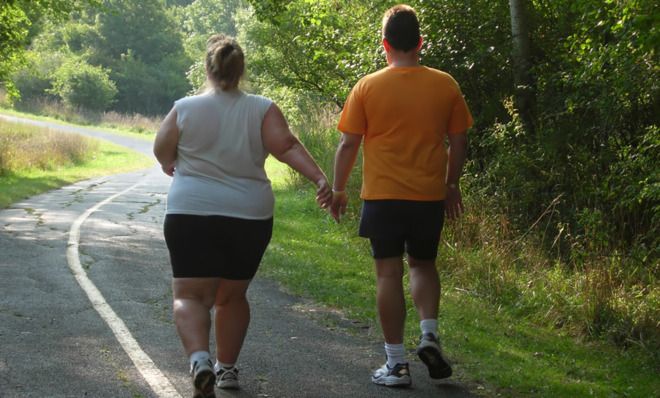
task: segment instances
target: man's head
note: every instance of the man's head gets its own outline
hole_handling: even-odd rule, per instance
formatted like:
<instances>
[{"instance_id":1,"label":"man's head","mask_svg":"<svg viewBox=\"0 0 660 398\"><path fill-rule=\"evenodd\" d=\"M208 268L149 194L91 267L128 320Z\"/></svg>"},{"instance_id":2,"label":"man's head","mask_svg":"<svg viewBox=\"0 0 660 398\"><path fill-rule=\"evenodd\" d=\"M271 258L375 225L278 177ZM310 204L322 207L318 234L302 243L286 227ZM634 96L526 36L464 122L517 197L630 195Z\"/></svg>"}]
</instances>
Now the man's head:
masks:
<instances>
[{"instance_id":1,"label":"man's head","mask_svg":"<svg viewBox=\"0 0 660 398\"><path fill-rule=\"evenodd\" d=\"M393 7L386 11L383 18L383 26L382 30L383 38L394 50L405 52L418 49L420 44L420 31L419 22L415 11L411 6L401 4Z\"/></svg>"}]
</instances>

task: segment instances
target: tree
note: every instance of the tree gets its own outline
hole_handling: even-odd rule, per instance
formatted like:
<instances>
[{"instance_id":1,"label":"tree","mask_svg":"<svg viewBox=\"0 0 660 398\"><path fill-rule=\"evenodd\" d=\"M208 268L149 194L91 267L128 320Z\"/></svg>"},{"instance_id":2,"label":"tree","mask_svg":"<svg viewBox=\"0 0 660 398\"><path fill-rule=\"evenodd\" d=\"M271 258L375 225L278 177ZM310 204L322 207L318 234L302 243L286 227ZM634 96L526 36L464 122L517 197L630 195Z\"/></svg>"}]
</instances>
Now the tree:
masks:
<instances>
[{"instance_id":1,"label":"tree","mask_svg":"<svg viewBox=\"0 0 660 398\"><path fill-rule=\"evenodd\" d=\"M73 58L63 63L53 75L53 87L48 91L59 96L67 106L74 108L82 108L97 111L104 111L110 106L117 92L115 84L109 79L108 71L100 67L92 66L81 60Z\"/></svg>"},{"instance_id":2,"label":"tree","mask_svg":"<svg viewBox=\"0 0 660 398\"><path fill-rule=\"evenodd\" d=\"M13 0L0 2L0 85L7 85L10 91L14 91L13 86L8 80L9 76L22 62L25 49L36 32L30 29L42 19L45 18L61 20L73 11L89 5L96 6L100 5L100 0Z\"/></svg>"},{"instance_id":3,"label":"tree","mask_svg":"<svg viewBox=\"0 0 660 398\"><path fill-rule=\"evenodd\" d=\"M512 54L516 99L516 104L526 131L533 134L533 121L532 110L534 99L534 87L531 70L533 65L532 61L530 27L531 20L529 14L528 7L531 6L531 2L526 0L509 0L511 19Z\"/></svg>"}]
</instances>

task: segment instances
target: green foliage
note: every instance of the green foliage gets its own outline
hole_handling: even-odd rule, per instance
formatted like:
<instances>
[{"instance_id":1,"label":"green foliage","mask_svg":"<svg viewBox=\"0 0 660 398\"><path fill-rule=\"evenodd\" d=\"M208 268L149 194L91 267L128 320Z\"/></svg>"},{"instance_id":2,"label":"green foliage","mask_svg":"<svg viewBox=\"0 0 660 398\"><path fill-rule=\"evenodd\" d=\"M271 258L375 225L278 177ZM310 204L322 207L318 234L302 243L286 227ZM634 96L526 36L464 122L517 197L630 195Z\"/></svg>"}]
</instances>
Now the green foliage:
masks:
<instances>
[{"instance_id":1,"label":"green foliage","mask_svg":"<svg viewBox=\"0 0 660 398\"><path fill-rule=\"evenodd\" d=\"M183 45L187 54L194 62L189 68L186 76L193 90L199 89L206 81L205 69L203 60L206 52L206 41L212 34L221 33L233 36L237 36L236 17L240 9L247 7L243 0L196 0L184 6L174 8L173 13L183 33L184 39Z\"/></svg>"},{"instance_id":2,"label":"green foliage","mask_svg":"<svg viewBox=\"0 0 660 398\"><path fill-rule=\"evenodd\" d=\"M71 12L87 5L98 6L101 0L14 0L0 2L0 84L8 86L14 94L13 84L8 79L10 74L20 66L26 46L36 32L34 28L44 18L61 20Z\"/></svg>"},{"instance_id":3,"label":"green foliage","mask_svg":"<svg viewBox=\"0 0 660 398\"><path fill-rule=\"evenodd\" d=\"M67 105L74 108L84 108L97 111L101 111L107 109L111 104L117 92L115 84L109 79L108 72L100 67L93 66L75 59L65 61L53 75L53 87L48 91L59 96L63 101Z\"/></svg>"},{"instance_id":4,"label":"green foliage","mask_svg":"<svg viewBox=\"0 0 660 398\"><path fill-rule=\"evenodd\" d=\"M71 14L71 19L65 23L44 23L40 34L32 40L30 62L14 75L14 81L19 83L25 102L33 99L44 86L47 79L52 81L52 72L39 74L32 88L26 79L35 75L30 69L36 66L41 69L35 60L42 59L44 64L52 64L53 70L61 65L54 65L50 58L64 54L72 59L107 71L112 84L107 84L104 78L98 83L105 88L97 92L100 96L95 103L90 97L80 101L84 104L90 104L90 110L106 109L106 104L110 104L113 110L129 113L162 114L168 110L174 100L184 95L190 89L185 74L191 61L184 52L182 39L175 19L160 0L137 1L106 1L102 10L90 8ZM116 101L108 102L107 96L110 85L117 88ZM92 69L85 67L89 74Z\"/></svg>"}]
</instances>

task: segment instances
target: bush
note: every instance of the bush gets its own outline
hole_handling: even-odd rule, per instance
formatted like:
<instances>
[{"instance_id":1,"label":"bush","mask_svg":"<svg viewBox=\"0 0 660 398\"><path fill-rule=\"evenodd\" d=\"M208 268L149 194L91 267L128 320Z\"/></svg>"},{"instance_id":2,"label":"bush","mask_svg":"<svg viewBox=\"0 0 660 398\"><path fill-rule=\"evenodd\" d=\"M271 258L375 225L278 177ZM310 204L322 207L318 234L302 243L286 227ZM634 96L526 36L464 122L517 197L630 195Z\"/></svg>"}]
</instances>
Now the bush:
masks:
<instances>
[{"instance_id":1,"label":"bush","mask_svg":"<svg viewBox=\"0 0 660 398\"><path fill-rule=\"evenodd\" d=\"M96 111L102 111L108 108L112 103L117 93L117 89L114 82L109 79L108 71L100 67L90 65L78 59L74 59L66 62L53 74L53 88L48 91L59 96L64 102L68 106L75 108L83 108Z\"/></svg>"}]
</instances>

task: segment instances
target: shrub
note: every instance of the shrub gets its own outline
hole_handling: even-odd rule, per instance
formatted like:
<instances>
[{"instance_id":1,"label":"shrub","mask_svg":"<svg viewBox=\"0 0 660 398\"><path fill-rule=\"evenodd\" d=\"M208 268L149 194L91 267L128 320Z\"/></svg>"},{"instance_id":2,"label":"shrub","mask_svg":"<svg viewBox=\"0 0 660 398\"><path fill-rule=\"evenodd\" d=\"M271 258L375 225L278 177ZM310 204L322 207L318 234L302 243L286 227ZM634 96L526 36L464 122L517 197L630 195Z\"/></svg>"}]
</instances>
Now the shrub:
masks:
<instances>
[{"instance_id":1,"label":"shrub","mask_svg":"<svg viewBox=\"0 0 660 398\"><path fill-rule=\"evenodd\" d=\"M112 103L117 93L117 89L114 82L110 80L107 70L100 67L90 65L78 59L74 59L64 63L60 67L54 74L53 88L49 92L56 94L61 97L65 104L74 108L78 107L96 111L101 111L107 109Z\"/></svg>"}]
</instances>

